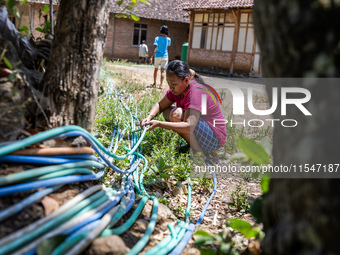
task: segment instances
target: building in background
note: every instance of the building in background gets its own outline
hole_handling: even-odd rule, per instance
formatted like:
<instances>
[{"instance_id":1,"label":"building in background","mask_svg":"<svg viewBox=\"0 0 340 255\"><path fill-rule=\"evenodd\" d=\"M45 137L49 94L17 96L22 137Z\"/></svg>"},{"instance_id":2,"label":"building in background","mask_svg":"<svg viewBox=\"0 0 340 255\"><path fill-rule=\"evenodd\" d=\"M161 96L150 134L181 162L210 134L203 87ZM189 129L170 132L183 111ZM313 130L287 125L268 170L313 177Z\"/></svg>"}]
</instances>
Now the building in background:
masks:
<instances>
[{"instance_id":1,"label":"building in background","mask_svg":"<svg viewBox=\"0 0 340 255\"><path fill-rule=\"evenodd\" d=\"M169 48L169 60L180 59L181 55L182 44L188 41L190 20L189 15L186 11L176 9L182 1L180 0L147 0L151 5L140 2L138 6L133 9L133 13L141 18L138 22L125 18L116 18L115 15L125 11L113 1L110 11L109 21L104 56L113 59L126 59L138 61L139 46L144 39L149 49L150 55L154 48L153 44L155 37L160 35L159 31L162 25L167 25L169 29L169 36L172 40L172 44ZM29 0L23 5L18 4L19 11L21 15L20 21L13 16L9 16L13 23L18 27L27 26L31 34L36 38L43 38L44 34L35 29L39 27L43 28L43 23L49 19L49 13L44 13L44 5L49 5L49 0ZM53 9L57 12L58 4L58 0L53 0Z\"/></svg>"},{"instance_id":2,"label":"building in background","mask_svg":"<svg viewBox=\"0 0 340 255\"><path fill-rule=\"evenodd\" d=\"M175 9L183 2L180 0L147 0L151 4L150 6L140 2L137 8L135 8L133 12L141 18L138 22L128 19L115 17L116 13L124 12L124 10L115 4L112 5L105 49L104 56L111 58L117 58L138 60L139 45L141 44L142 40L145 40L149 50L149 55L151 55L154 49L153 45L155 37L160 35L160 29L162 25L167 25L169 29L169 36L172 42L169 48L169 60L180 59L182 46L183 42L188 42L189 30L189 25L190 21L188 13L185 11Z\"/></svg>"},{"instance_id":3,"label":"building in background","mask_svg":"<svg viewBox=\"0 0 340 255\"><path fill-rule=\"evenodd\" d=\"M261 56L259 48L255 38L252 12L253 0L185 0L178 8L189 12L191 20L190 25L189 43L187 57L187 61L190 66L198 70L224 74L232 74L236 73L241 74L259 76L261 75Z\"/></svg>"},{"instance_id":4,"label":"building in background","mask_svg":"<svg viewBox=\"0 0 340 255\"><path fill-rule=\"evenodd\" d=\"M44 4L49 5L50 1L48 0L29 0L24 4L17 4L17 5L21 18L19 19L13 15L9 15L10 20L14 23L17 28L25 26L29 29L29 34L33 35L35 39L44 37L44 33L37 31L36 28L42 28L45 22L50 19L50 13L44 13ZM53 0L53 10L56 15L58 0ZM27 35L23 32L20 32L24 35Z\"/></svg>"}]
</instances>

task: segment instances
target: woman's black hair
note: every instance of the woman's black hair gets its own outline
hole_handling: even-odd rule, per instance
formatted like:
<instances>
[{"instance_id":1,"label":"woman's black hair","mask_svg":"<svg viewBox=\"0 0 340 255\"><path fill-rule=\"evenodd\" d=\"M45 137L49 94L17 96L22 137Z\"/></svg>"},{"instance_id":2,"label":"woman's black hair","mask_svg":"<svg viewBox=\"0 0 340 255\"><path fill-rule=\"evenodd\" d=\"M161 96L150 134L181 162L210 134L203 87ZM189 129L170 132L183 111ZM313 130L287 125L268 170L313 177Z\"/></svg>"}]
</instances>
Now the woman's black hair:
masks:
<instances>
[{"instance_id":1,"label":"woman's black hair","mask_svg":"<svg viewBox=\"0 0 340 255\"><path fill-rule=\"evenodd\" d=\"M175 74L182 80L183 80L187 77L193 77L197 82L201 84L205 84L204 80L203 79L200 75L196 73L192 70L190 72L190 70L186 63L179 60L175 60L171 62L170 62L168 66L167 65L166 73L169 75Z\"/></svg>"},{"instance_id":2,"label":"woman's black hair","mask_svg":"<svg viewBox=\"0 0 340 255\"><path fill-rule=\"evenodd\" d=\"M185 62L178 60L174 60L169 63L166 69L166 73L169 75L175 74L182 80L183 80L187 77L190 77L190 74L189 69Z\"/></svg>"}]
</instances>

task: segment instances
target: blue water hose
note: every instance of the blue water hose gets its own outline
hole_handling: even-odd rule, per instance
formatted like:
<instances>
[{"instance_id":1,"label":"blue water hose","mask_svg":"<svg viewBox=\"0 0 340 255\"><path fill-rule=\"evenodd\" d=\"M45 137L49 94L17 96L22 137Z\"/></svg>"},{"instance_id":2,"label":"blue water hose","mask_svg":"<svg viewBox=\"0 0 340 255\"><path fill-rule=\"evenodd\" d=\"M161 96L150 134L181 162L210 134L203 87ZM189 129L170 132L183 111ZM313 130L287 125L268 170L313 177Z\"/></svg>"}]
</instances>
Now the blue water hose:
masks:
<instances>
[{"instance_id":1,"label":"blue water hose","mask_svg":"<svg viewBox=\"0 0 340 255\"><path fill-rule=\"evenodd\" d=\"M80 202L96 192L97 192L103 189L102 185L97 185L90 188L79 194L65 204L60 207L49 215L17 231L12 233L4 238L0 239L0 247L6 244L22 237L23 236L40 227L47 222L54 219L55 218L70 209L76 204Z\"/></svg>"},{"instance_id":2,"label":"blue water hose","mask_svg":"<svg viewBox=\"0 0 340 255\"><path fill-rule=\"evenodd\" d=\"M203 220L207 209L209 205L215 194L217 186L217 182L216 175L213 171L212 173L214 185L214 189L201 213L201 214L196 224L197 225L191 224L190 224L182 240L181 241L174 249L170 254L171 255L180 255L187 245L187 244L190 240L194 232L196 226L198 226ZM207 162L205 163L209 166L211 165Z\"/></svg>"},{"instance_id":3,"label":"blue water hose","mask_svg":"<svg viewBox=\"0 0 340 255\"><path fill-rule=\"evenodd\" d=\"M73 238L73 237L84 233L89 231L93 229L99 224L100 220L99 218L98 220L91 222L88 223L81 228L76 231L67 237L67 239ZM132 207L134 203L135 199L134 192L132 192L131 198L126 206L126 208L124 214L126 214Z\"/></svg>"},{"instance_id":4,"label":"blue water hose","mask_svg":"<svg viewBox=\"0 0 340 255\"><path fill-rule=\"evenodd\" d=\"M91 167L102 168L105 166L95 161L80 161L82 162L71 163L56 165L41 167L28 170L17 173L12 174L2 177L0 177L0 186L8 185L18 183L19 181L28 180L26 179L37 177L46 174L59 171L62 170L79 168L86 167Z\"/></svg>"},{"instance_id":5,"label":"blue water hose","mask_svg":"<svg viewBox=\"0 0 340 255\"><path fill-rule=\"evenodd\" d=\"M99 212L95 214L83 221L75 225L62 233L62 234L69 235L79 229L88 224L97 220L98 220L115 206L116 206L125 194L125 192L121 192L115 196L115 198L112 202Z\"/></svg>"},{"instance_id":6,"label":"blue water hose","mask_svg":"<svg viewBox=\"0 0 340 255\"><path fill-rule=\"evenodd\" d=\"M32 156L12 155L5 155L0 157L0 163L3 162L19 163L26 164L32 164L36 165L43 164L58 164L73 163L78 162L83 160L79 159L70 159L56 158L48 157Z\"/></svg>"},{"instance_id":7,"label":"blue water hose","mask_svg":"<svg viewBox=\"0 0 340 255\"><path fill-rule=\"evenodd\" d=\"M116 126L113 131L113 133L112 137L111 142L108 148L109 151L112 151L113 146L114 142L115 138L114 140L116 133L116 129L118 134L119 130L119 127L116 128Z\"/></svg>"},{"instance_id":8,"label":"blue water hose","mask_svg":"<svg viewBox=\"0 0 340 255\"><path fill-rule=\"evenodd\" d=\"M131 145L132 149L124 156L118 156L108 153L99 146L98 146L98 141L89 134L80 130L73 132L68 132L67 135L61 135L64 136L68 136L80 135L84 137L93 147L97 149L96 151L105 162L112 168L116 171L125 174L130 174L125 181L126 185L124 190L129 190L133 189L131 179L131 173L135 174L135 171L142 160L139 154L134 152L138 147L145 134L146 128L141 137L137 142L135 139L138 139L138 136L133 134L131 138ZM96 216L97 217L101 218L106 212L114 207L122 198L126 192L121 192L115 199L115 201L117 200L116 204L110 203L111 208L108 206L93 217L90 217L86 222L82 222L84 225L87 221L86 227L90 227L84 232L91 230L93 226L94 227L99 224L100 220L95 220ZM112 157L118 159L122 159L127 156L134 155L131 162L131 166L129 170L125 171L122 170L113 165L100 150L100 149ZM135 193L132 191L131 198L128 203L124 209L125 213L129 211L132 207L134 203L135 197ZM74 160L74 158L60 157L59 160ZM77 225L78 229L72 236L76 234L78 235L79 227L81 225ZM109 150L112 150L113 140L110 145ZM52 179L55 180L65 178L63 177ZM148 164L144 157L145 166ZM138 155L139 159L135 162L137 157L135 155ZM40 182L34 182L30 184L37 184ZM70 233L76 229L74 228L73 230L69 229ZM114 131L113 138L115 137L115 129ZM132 118L138 119L132 115ZM2 151L0 147L0 156ZM48 157L43 160L48 160ZM118 136L119 138L119 132L117 132ZM73 175L68 177L74 177ZM123 96L122 94L118 96ZM100 171L99 173L104 171ZM141 147L140 150L141 153ZM144 171L141 172L144 173ZM142 180L142 174L141 177ZM1 194L1 188L0 191Z\"/></svg>"},{"instance_id":9,"label":"blue water hose","mask_svg":"<svg viewBox=\"0 0 340 255\"><path fill-rule=\"evenodd\" d=\"M111 168L118 172L118 173L127 174L132 173L137 168L139 163L140 163L141 159L137 160L139 161L129 169L124 171L120 169L111 163L108 159L101 151L98 147L97 144L92 141L91 137L86 134L83 133L78 131L73 131L62 134L61 136L58 137L68 137L79 136L83 136L85 140L89 143L98 154L103 161Z\"/></svg>"},{"instance_id":10,"label":"blue water hose","mask_svg":"<svg viewBox=\"0 0 340 255\"><path fill-rule=\"evenodd\" d=\"M0 188L0 197L9 195L25 191L34 190L44 187L57 185L66 184L77 182L81 182L93 180L97 180L103 175L104 171L102 170L98 172L99 173L88 175L76 176L72 176L60 177L47 180L36 181L34 182L21 184L13 185L8 187L4 187Z\"/></svg>"},{"instance_id":11,"label":"blue water hose","mask_svg":"<svg viewBox=\"0 0 340 255\"><path fill-rule=\"evenodd\" d=\"M27 207L43 198L45 196L51 193L59 188L63 186L64 185L59 185L55 186L49 187L37 192L34 194L26 198L19 203L16 204L2 211L0 211L0 222L7 218L12 216Z\"/></svg>"},{"instance_id":12,"label":"blue water hose","mask_svg":"<svg viewBox=\"0 0 340 255\"><path fill-rule=\"evenodd\" d=\"M86 130L78 126L72 125L60 127L40 133L16 142L17 143L12 143L2 147L0 147L0 156L2 156L10 153L20 149L38 142L53 138L70 131L79 131L85 134L91 138L97 146L107 154L112 157L116 159L123 159L132 154L137 149L145 135L147 129L144 129L143 133L139 140L131 150L125 155L120 156L113 154L106 149L101 143Z\"/></svg>"}]
</instances>

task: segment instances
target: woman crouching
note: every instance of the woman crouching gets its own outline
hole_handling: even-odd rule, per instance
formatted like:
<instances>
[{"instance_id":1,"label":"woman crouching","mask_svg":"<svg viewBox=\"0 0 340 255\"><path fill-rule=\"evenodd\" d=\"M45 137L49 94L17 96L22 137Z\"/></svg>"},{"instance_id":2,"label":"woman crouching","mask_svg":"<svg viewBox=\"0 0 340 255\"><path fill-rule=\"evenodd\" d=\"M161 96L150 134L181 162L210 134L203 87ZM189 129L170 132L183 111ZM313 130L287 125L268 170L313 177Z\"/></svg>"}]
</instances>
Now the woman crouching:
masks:
<instances>
[{"instance_id":1,"label":"woman crouching","mask_svg":"<svg viewBox=\"0 0 340 255\"><path fill-rule=\"evenodd\" d=\"M201 152L204 159L206 154L216 150L226 143L226 126L224 119L218 100L219 98L215 90L205 84L200 76L191 74L187 65L183 61L176 60L169 63L166 72L166 78L169 88L163 98L153 106L146 118L141 121L142 128L147 127L149 131L157 127L159 127L175 131L185 139L190 146L194 153ZM155 116L163 112L165 121L152 120ZM195 79L191 79L193 75ZM172 105L176 102L176 106Z\"/></svg>"}]
</instances>

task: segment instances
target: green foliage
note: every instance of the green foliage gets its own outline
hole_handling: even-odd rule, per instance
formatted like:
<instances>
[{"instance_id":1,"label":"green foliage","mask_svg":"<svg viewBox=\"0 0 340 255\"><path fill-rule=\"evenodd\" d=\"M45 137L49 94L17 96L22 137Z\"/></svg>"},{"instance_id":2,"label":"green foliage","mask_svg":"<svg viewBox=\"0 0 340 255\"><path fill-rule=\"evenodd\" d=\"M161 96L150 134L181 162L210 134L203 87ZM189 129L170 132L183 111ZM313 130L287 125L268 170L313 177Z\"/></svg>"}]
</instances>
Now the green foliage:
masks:
<instances>
[{"instance_id":1,"label":"green foliage","mask_svg":"<svg viewBox=\"0 0 340 255\"><path fill-rule=\"evenodd\" d=\"M157 185L162 187L166 185L165 184L168 178L172 176L172 174L168 171L173 167L169 165L166 165L164 159L161 157L160 156L156 165L150 166L150 168L152 172L148 174L146 174L146 179L149 180L150 178L151 182L150 180L147 184L157 184Z\"/></svg>"},{"instance_id":2,"label":"green foliage","mask_svg":"<svg viewBox=\"0 0 340 255\"><path fill-rule=\"evenodd\" d=\"M65 235L56 235L41 242L39 246L38 247L37 254L40 255L48 255L53 253L54 249L56 249L59 245L65 241L67 236Z\"/></svg>"},{"instance_id":3,"label":"green foliage","mask_svg":"<svg viewBox=\"0 0 340 255\"><path fill-rule=\"evenodd\" d=\"M241 179L235 191L232 191L232 200L231 205L236 208L236 210L242 213L244 213L248 212L250 208L250 204L248 200L248 188L246 191L242 190L242 179Z\"/></svg>"},{"instance_id":4,"label":"green foliage","mask_svg":"<svg viewBox=\"0 0 340 255\"><path fill-rule=\"evenodd\" d=\"M262 178L261 179L261 183L260 181L262 191L263 193L267 193L269 190L269 186L270 178L266 178L264 177Z\"/></svg>"},{"instance_id":5,"label":"green foliage","mask_svg":"<svg viewBox=\"0 0 340 255\"><path fill-rule=\"evenodd\" d=\"M197 178L193 179L193 183L196 187L196 185L202 188L203 189L205 189L209 191L210 192L214 191L213 190L213 185L214 187L213 180L208 178L207 177L207 173L204 173L204 174L203 178Z\"/></svg>"},{"instance_id":6,"label":"green foliage","mask_svg":"<svg viewBox=\"0 0 340 255\"><path fill-rule=\"evenodd\" d=\"M257 165L264 165L269 163L270 157L262 146L254 141L250 139L243 137L238 136L238 142L239 146L243 153L247 155L250 159L252 161Z\"/></svg>"},{"instance_id":7,"label":"green foliage","mask_svg":"<svg viewBox=\"0 0 340 255\"><path fill-rule=\"evenodd\" d=\"M194 234L195 238L195 246L200 250L201 254L236 255L244 254L245 246L240 242L236 243L234 238L238 232L245 236L246 238L251 239L255 238L257 240L261 241L264 237L264 233L260 229L256 227L252 227L250 223L239 219L230 219L226 224L230 229L225 229L216 235L212 235L202 230L199 230Z\"/></svg>"},{"instance_id":8,"label":"green foliage","mask_svg":"<svg viewBox=\"0 0 340 255\"><path fill-rule=\"evenodd\" d=\"M159 203L161 203L167 206L169 205L169 200L162 198L158 198Z\"/></svg>"},{"instance_id":9,"label":"green foliage","mask_svg":"<svg viewBox=\"0 0 340 255\"><path fill-rule=\"evenodd\" d=\"M27 26L23 26L19 28L18 31L21 32L25 32L27 36L29 33L29 28Z\"/></svg>"},{"instance_id":10,"label":"green foliage","mask_svg":"<svg viewBox=\"0 0 340 255\"><path fill-rule=\"evenodd\" d=\"M51 29L50 20L47 20L47 21L39 25L41 26L37 28L35 28L35 30L44 34L44 38L45 38L49 37L47 36L51 34Z\"/></svg>"},{"instance_id":11,"label":"green foliage","mask_svg":"<svg viewBox=\"0 0 340 255\"><path fill-rule=\"evenodd\" d=\"M7 67L11 70L13 70L13 67L9 60L5 57L2 58L4 59L2 59Z\"/></svg>"},{"instance_id":12,"label":"green foliage","mask_svg":"<svg viewBox=\"0 0 340 255\"><path fill-rule=\"evenodd\" d=\"M9 13L11 14L15 14L19 13L18 10L18 8L16 6L16 1L14 0L6 0L6 6L8 10Z\"/></svg>"},{"instance_id":13,"label":"green foliage","mask_svg":"<svg viewBox=\"0 0 340 255\"><path fill-rule=\"evenodd\" d=\"M139 21L140 19L137 15L131 12L134 8L138 6L138 1L149 5L151 4L145 0L130 0L130 2L126 5L125 5L123 9L129 11L127 12L118 13L114 16L117 18L128 18L134 21ZM116 3L118 6L122 6L124 2L124 0L118 0L120 1L116 1Z\"/></svg>"},{"instance_id":14,"label":"green foliage","mask_svg":"<svg viewBox=\"0 0 340 255\"><path fill-rule=\"evenodd\" d=\"M262 177L260 183L263 194L255 200L251 206L250 211L250 212L253 216L255 219L257 223L261 223L263 221L263 217L262 213L264 200L267 198L269 189L270 178Z\"/></svg>"},{"instance_id":15,"label":"green foliage","mask_svg":"<svg viewBox=\"0 0 340 255\"><path fill-rule=\"evenodd\" d=\"M134 63L136 62L130 62L124 59L118 59L110 62L115 65L131 66L136 64Z\"/></svg>"},{"instance_id":16,"label":"green foliage","mask_svg":"<svg viewBox=\"0 0 340 255\"><path fill-rule=\"evenodd\" d=\"M4 65L9 69L13 71L12 73L8 75L8 80L12 81L13 80L15 79L16 75L17 73L18 75L18 70L14 70L16 66L20 64L20 62L12 64L5 56L7 49L7 45L5 45L4 49L0 56L0 66L3 65Z\"/></svg>"},{"instance_id":17,"label":"green foliage","mask_svg":"<svg viewBox=\"0 0 340 255\"><path fill-rule=\"evenodd\" d=\"M232 238L235 236L235 232L231 231L232 232L223 231L216 235L211 235L208 233L202 230L198 230L194 235L195 235L195 246L200 250L201 254L213 254L234 255L238 255L242 252L241 251L235 247L235 243Z\"/></svg>"},{"instance_id":18,"label":"green foliage","mask_svg":"<svg viewBox=\"0 0 340 255\"><path fill-rule=\"evenodd\" d=\"M49 5L45 4L44 7L44 13L48 13L50 10L50 9Z\"/></svg>"},{"instance_id":19,"label":"green foliage","mask_svg":"<svg viewBox=\"0 0 340 255\"><path fill-rule=\"evenodd\" d=\"M229 226L243 234L246 237L250 239L250 238L254 238L259 234L260 230L257 228L253 228L250 223L247 222L236 218L229 220Z\"/></svg>"},{"instance_id":20,"label":"green foliage","mask_svg":"<svg viewBox=\"0 0 340 255\"><path fill-rule=\"evenodd\" d=\"M186 209L185 205L182 203L178 202L173 206L169 204L166 206L170 207L168 208L173 211L174 215L178 218L183 218L185 217Z\"/></svg>"},{"instance_id":21,"label":"green foliage","mask_svg":"<svg viewBox=\"0 0 340 255\"><path fill-rule=\"evenodd\" d=\"M22 18L22 16L25 11L25 10L20 13L15 0L6 0L5 3L8 10L9 14L14 15L15 15L16 19L19 21L17 25L17 29L21 37L25 35L21 32L23 32L27 35L29 34L29 30L27 26L20 26ZM22 5L24 4L28 1L26 0L22 1L19 1L21 6Z\"/></svg>"}]
</instances>

